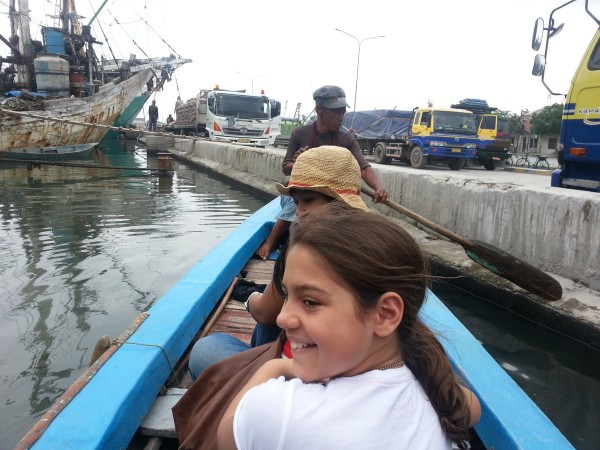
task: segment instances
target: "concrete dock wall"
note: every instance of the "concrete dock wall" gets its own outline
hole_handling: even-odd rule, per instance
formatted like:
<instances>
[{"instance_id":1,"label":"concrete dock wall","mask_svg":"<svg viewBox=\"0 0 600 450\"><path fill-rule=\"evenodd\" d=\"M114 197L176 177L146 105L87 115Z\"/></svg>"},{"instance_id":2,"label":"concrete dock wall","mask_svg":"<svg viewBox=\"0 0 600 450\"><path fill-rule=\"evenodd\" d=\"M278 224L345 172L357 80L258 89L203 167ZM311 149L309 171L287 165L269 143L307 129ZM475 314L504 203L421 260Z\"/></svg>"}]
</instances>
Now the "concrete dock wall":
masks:
<instances>
[{"instance_id":1,"label":"concrete dock wall","mask_svg":"<svg viewBox=\"0 0 600 450\"><path fill-rule=\"evenodd\" d=\"M461 235L490 243L550 273L576 281L596 291L600 291L600 195L595 193L529 188L508 183L504 184L454 178L445 172L433 175L417 171L401 172L382 165L372 165L394 201ZM184 156L200 160L209 167L225 170L231 169L249 175L248 183L263 183L273 195L277 194L272 185L275 181L281 182L284 178L280 168L285 151L224 144L214 142L176 140L175 151ZM378 206L385 214L401 217L386 206Z\"/></svg>"},{"instance_id":2,"label":"concrete dock wall","mask_svg":"<svg viewBox=\"0 0 600 450\"><path fill-rule=\"evenodd\" d=\"M507 184L494 184L478 180L464 180L442 175L428 176L417 173L399 173L378 165L373 166L394 199L406 207L463 236L488 242L548 272L581 282L596 290L600 289L600 195L593 193L575 192L568 190L545 190Z\"/></svg>"}]
</instances>

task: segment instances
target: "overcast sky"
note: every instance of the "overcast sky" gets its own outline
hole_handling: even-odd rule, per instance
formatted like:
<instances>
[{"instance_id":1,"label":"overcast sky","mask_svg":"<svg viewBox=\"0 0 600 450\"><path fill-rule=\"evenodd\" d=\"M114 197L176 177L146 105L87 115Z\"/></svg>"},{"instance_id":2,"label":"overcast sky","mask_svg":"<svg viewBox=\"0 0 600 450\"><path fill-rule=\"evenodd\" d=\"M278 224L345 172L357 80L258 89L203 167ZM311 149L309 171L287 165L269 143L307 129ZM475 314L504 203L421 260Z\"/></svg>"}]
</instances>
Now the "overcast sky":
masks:
<instances>
[{"instance_id":1,"label":"overcast sky","mask_svg":"<svg viewBox=\"0 0 600 450\"><path fill-rule=\"evenodd\" d=\"M364 40L361 47L356 110L393 109L410 110L431 100L435 106L444 107L468 97L486 99L491 106L518 113L523 109L533 110L564 100L559 96L550 96L538 77L531 76L534 54L530 44L535 19L541 16L546 22L551 10L565 2L560 0L507 0L501 1L467 0L449 0L343 2L306 0L299 2L269 0L208 2L195 0L109 0L96 21L92 33L104 43L104 53L110 58L108 43L116 56L127 58L131 52L139 56L167 56L173 50L194 61L178 69L175 79L155 96L162 121L172 112L178 92L185 101L203 88L251 89L253 82L255 94L264 89L267 95L287 105L286 116L292 116L298 102L302 103L301 112L306 115L313 109L312 91L325 84L337 84L346 91L348 103L354 106L358 43L351 37L334 29L340 29L360 39L382 35L386 37ZM566 93L573 74L597 26L584 11L584 0L578 0L555 15L556 22L566 22L563 31L551 40L545 80L555 92ZM54 11L56 0L29 0L37 24ZM92 16L91 4L98 8L102 1L80 1L76 5L85 25ZM592 0L592 10L600 17L600 0ZM39 39L38 25L32 23L32 34ZM4 8L8 0L0 0L0 8Z\"/></svg>"}]
</instances>

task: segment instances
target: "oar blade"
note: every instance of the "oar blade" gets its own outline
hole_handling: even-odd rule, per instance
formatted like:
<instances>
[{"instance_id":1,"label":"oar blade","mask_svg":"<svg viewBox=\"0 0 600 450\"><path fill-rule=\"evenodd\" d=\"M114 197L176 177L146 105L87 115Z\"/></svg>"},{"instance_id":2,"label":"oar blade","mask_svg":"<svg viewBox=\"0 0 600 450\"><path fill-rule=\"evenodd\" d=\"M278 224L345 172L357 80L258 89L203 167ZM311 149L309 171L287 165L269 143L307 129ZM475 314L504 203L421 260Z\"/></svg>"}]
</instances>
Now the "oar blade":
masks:
<instances>
[{"instance_id":1,"label":"oar blade","mask_svg":"<svg viewBox=\"0 0 600 450\"><path fill-rule=\"evenodd\" d=\"M528 263L509 254L487 243L475 240L468 240L462 243L463 247L470 258L482 266L528 291L546 300L553 301L559 300L562 296L562 287L558 281L544 272Z\"/></svg>"},{"instance_id":2,"label":"oar blade","mask_svg":"<svg viewBox=\"0 0 600 450\"><path fill-rule=\"evenodd\" d=\"M480 241L467 239L416 213L390 200L383 204L416 221L447 238L461 245L471 259L496 274L505 278L526 290L546 300L553 301L559 300L562 296L562 287L556 280L537 268L489 244ZM360 190L374 199L375 195L373 191L363 186Z\"/></svg>"}]
</instances>

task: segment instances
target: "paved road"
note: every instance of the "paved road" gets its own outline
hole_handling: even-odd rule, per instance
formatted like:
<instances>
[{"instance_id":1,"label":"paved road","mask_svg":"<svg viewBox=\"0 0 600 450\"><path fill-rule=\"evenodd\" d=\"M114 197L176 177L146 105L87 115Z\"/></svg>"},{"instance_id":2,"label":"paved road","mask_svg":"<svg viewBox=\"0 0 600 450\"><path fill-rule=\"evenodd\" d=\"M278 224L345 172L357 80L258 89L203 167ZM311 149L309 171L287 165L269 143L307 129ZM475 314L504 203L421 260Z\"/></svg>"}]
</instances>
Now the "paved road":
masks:
<instances>
[{"instance_id":1,"label":"paved road","mask_svg":"<svg viewBox=\"0 0 600 450\"><path fill-rule=\"evenodd\" d=\"M483 167L468 167L458 171L450 170L447 166L437 165L429 165L424 169L415 169L398 161L394 161L388 165L382 165L375 163L372 156L367 156L367 160L371 163L373 167L387 167L393 170L411 172L419 171L424 174L431 174L448 176L461 179L470 180L475 179L487 181L494 183L508 183L531 187L546 188L550 189L550 178L551 170L527 169L520 167L510 167L503 170L499 169L492 171L485 170ZM549 158L550 166L557 167L557 161Z\"/></svg>"}]
</instances>

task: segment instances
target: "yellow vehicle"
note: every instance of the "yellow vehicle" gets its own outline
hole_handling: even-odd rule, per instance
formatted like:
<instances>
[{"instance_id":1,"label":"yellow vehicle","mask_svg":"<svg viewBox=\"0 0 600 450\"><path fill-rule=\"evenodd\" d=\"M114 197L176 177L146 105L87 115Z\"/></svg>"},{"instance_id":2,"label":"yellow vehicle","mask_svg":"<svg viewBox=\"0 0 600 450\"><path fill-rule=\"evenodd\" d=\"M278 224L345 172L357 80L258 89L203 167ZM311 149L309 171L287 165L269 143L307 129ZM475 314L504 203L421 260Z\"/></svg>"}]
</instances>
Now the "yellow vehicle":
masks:
<instances>
[{"instance_id":1,"label":"yellow vehicle","mask_svg":"<svg viewBox=\"0 0 600 450\"><path fill-rule=\"evenodd\" d=\"M512 155L509 153L510 145L510 136L508 119L499 115L496 108L488 106L487 101L479 99L466 98L451 107L471 111L474 115L477 131L477 136L479 140L477 147L477 161L487 170L493 170L497 167L501 167L506 160Z\"/></svg>"},{"instance_id":2,"label":"yellow vehicle","mask_svg":"<svg viewBox=\"0 0 600 450\"><path fill-rule=\"evenodd\" d=\"M564 104L558 152L559 168L554 171L551 178L551 186L600 192L600 30L598 30L592 39L573 77L571 85ZM532 75L541 76L542 82L551 94L556 95L544 81L545 63L550 40L559 33L564 25L555 26L553 15L558 10L576 1L570 0L552 11L546 28L543 19L538 18L535 24L531 47L536 51L540 48L545 32L546 40L544 55L536 54ZM589 10L589 0L585 0L585 9L589 16L600 26L600 20Z\"/></svg>"}]
</instances>

